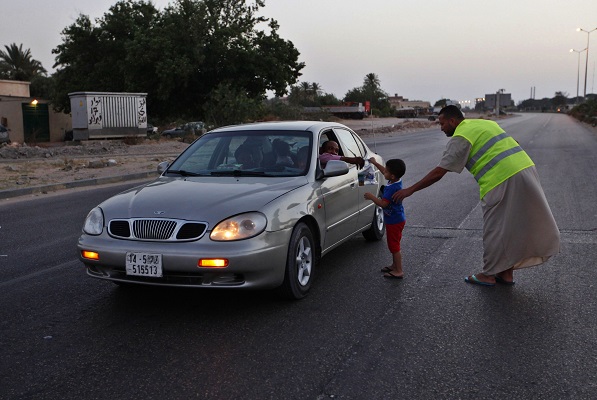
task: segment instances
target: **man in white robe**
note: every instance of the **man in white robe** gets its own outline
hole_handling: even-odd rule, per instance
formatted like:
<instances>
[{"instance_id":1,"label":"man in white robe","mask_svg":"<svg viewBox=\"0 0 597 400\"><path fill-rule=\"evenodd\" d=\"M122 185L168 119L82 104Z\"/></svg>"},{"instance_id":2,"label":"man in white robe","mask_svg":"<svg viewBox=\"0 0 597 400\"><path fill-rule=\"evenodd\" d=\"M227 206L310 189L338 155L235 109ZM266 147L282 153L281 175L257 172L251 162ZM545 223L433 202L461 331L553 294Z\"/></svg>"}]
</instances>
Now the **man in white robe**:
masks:
<instances>
[{"instance_id":1,"label":"man in white robe","mask_svg":"<svg viewBox=\"0 0 597 400\"><path fill-rule=\"evenodd\" d=\"M465 282L486 286L493 286L497 283L508 285L514 284L513 270L538 265L543 263L559 252L560 244L559 231L541 186L535 166L531 165L519 171L482 195L481 200L483 215L483 243L484 251L482 272L465 277ZM470 141L460 136L453 136L464 118L459 109L454 106L447 106L439 113L439 121L442 131L450 138L440 164L418 182L413 185L395 193L393 199L400 201L440 180L448 172L461 172L470 161L471 150L473 146ZM492 168L500 168L500 164L496 163ZM492 121L484 121L490 124L496 124ZM482 133L479 140L485 140ZM483 122L476 122L482 126Z\"/></svg>"}]
</instances>

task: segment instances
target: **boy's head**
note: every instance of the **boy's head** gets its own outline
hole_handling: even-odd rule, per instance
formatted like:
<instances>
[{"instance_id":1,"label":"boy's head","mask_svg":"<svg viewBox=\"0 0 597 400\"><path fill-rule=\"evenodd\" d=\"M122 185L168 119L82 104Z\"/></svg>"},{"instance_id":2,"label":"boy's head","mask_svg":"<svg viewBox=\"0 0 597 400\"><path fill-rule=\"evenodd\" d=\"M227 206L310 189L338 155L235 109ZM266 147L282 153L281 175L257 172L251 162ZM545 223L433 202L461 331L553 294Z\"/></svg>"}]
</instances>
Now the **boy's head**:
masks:
<instances>
[{"instance_id":1,"label":"boy's head","mask_svg":"<svg viewBox=\"0 0 597 400\"><path fill-rule=\"evenodd\" d=\"M397 180L401 179L404 174L405 174L406 168L404 161L400 159L391 159L387 161L385 166L388 173L389 172L392 176L393 174L394 179Z\"/></svg>"}]
</instances>

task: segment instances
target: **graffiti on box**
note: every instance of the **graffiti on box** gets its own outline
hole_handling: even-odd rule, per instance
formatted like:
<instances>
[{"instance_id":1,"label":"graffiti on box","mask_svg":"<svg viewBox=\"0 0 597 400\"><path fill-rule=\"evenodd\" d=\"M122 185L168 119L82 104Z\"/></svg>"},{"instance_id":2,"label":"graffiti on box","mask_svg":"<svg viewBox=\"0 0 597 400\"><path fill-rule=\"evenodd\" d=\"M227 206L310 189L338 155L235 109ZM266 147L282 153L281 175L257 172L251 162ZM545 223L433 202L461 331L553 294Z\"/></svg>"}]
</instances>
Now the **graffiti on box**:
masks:
<instances>
[{"instance_id":1,"label":"graffiti on box","mask_svg":"<svg viewBox=\"0 0 597 400\"><path fill-rule=\"evenodd\" d=\"M101 97L93 97L89 99L89 104L88 113L89 117L88 124L89 128L102 128L102 116Z\"/></svg>"}]
</instances>

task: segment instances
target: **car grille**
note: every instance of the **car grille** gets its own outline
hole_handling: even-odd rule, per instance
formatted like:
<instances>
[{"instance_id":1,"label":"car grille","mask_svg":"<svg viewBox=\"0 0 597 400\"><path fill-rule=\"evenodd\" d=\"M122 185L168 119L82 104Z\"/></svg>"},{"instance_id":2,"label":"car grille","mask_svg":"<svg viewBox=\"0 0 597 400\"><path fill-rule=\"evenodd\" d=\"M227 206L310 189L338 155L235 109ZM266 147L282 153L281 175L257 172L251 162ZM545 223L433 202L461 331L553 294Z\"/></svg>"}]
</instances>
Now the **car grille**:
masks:
<instances>
[{"instance_id":1,"label":"car grille","mask_svg":"<svg viewBox=\"0 0 597 400\"><path fill-rule=\"evenodd\" d=\"M207 224L203 222L198 222L169 219L119 219L111 220L108 226L108 233L113 237L121 239L134 240L157 241L191 241L200 239L205 233L207 229Z\"/></svg>"}]
</instances>

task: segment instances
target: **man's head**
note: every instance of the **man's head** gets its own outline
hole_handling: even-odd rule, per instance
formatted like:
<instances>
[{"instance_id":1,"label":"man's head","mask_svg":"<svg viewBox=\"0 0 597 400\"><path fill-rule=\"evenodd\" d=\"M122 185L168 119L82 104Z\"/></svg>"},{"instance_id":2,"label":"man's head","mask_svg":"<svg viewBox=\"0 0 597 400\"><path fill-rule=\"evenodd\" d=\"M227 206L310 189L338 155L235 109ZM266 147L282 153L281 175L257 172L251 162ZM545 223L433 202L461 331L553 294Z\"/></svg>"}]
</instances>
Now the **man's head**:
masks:
<instances>
[{"instance_id":1,"label":"man's head","mask_svg":"<svg viewBox=\"0 0 597 400\"><path fill-rule=\"evenodd\" d=\"M439 114L438 120L442 131L449 137L453 136L454 133L457 127L464 119L463 115L459 108L454 105L449 105L442 108Z\"/></svg>"},{"instance_id":2,"label":"man's head","mask_svg":"<svg viewBox=\"0 0 597 400\"><path fill-rule=\"evenodd\" d=\"M337 143L334 141L331 140L324 142L322 146L324 154L325 153L338 154L339 152L339 147Z\"/></svg>"}]
</instances>

